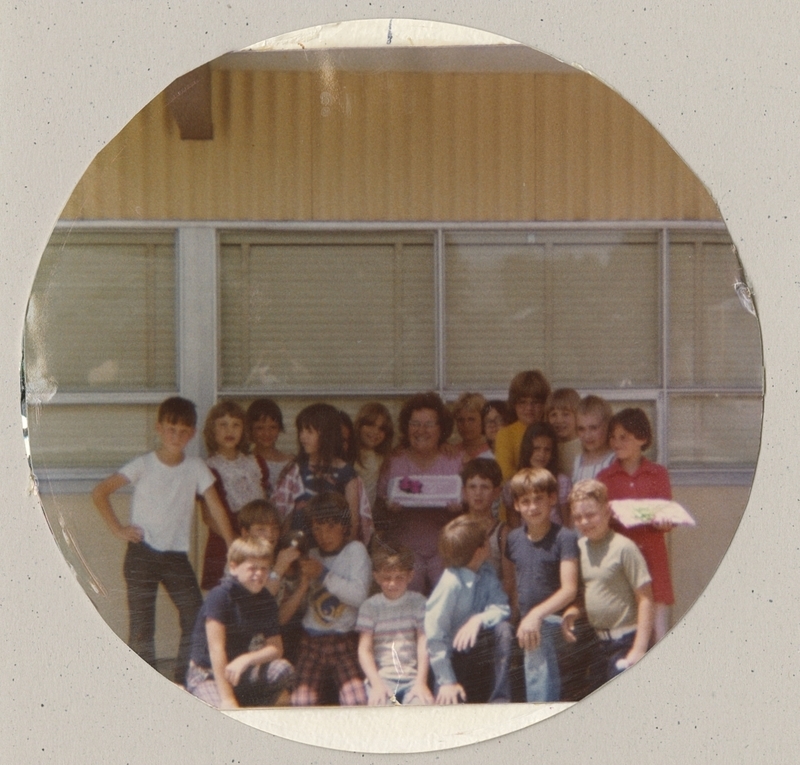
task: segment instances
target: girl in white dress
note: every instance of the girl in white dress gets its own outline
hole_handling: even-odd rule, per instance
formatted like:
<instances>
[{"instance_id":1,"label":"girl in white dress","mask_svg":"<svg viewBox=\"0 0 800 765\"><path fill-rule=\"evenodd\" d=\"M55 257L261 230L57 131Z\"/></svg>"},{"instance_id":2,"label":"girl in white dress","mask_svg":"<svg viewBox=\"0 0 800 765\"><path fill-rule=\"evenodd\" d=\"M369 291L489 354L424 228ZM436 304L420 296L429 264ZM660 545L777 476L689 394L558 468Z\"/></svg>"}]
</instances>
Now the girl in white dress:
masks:
<instances>
[{"instance_id":1,"label":"girl in white dress","mask_svg":"<svg viewBox=\"0 0 800 765\"><path fill-rule=\"evenodd\" d=\"M216 479L216 489L225 508L234 533L240 533L236 514L246 504L255 499L264 499L270 496L269 470L264 459L249 454L249 441L245 432L245 413L237 403L232 401L222 401L213 406L207 416L203 431L204 442L209 455L206 462ZM204 559L201 588L209 590L218 584L225 570L226 556L226 544L210 523Z\"/></svg>"}]
</instances>

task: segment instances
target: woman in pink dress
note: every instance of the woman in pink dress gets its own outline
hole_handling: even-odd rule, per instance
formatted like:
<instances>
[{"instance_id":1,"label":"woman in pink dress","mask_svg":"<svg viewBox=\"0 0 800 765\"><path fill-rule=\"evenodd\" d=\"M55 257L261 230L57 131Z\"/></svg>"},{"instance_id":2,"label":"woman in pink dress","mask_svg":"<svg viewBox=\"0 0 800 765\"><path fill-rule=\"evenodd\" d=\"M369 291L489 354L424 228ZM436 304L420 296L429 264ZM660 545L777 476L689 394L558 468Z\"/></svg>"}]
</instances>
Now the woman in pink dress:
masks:
<instances>
[{"instance_id":1,"label":"woman in pink dress","mask_svg":"<svg viewBox=\"0 0 800 765\"><path fill-rule=\"evenodd\" d=\"M436 584L444 568L438 553L438 538L440 530L456 514L462 510L460 502L454 501L445 507L404 507L387 499L391 479L415 476L458 476L462 465L461 454L441 449L453 431L453 418L440 397L434 391L416 395L405 403L399 415L400 449L385 462L378 486L377 496L385 502L388 523L383 536L388 544L403 544L414 552L415 560L414 573L409 588L427 596Z\"/></svg>"}]
</instances>

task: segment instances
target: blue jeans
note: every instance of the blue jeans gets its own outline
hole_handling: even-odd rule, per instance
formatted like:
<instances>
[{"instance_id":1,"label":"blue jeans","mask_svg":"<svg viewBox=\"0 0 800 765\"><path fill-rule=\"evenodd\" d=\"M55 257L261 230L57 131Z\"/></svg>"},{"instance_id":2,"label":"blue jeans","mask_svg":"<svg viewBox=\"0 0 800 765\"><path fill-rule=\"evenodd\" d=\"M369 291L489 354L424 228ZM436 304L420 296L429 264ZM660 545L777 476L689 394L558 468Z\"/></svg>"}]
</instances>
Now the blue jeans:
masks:
<instances>
[{"instance_id":1,"label":"blue jeans","mask_svg":"<svg viewBox=\"0 0 800 765\"><path fill-rule=\"evenodd\" d=\"M617 661L626 657L632 646L635 639L636 633L632 632L622 638L614 640L598 640L598 644L600 659L598 670L602 678L601 682L605 682L619 675L623 670L617 668L616 663Z\"/></svg>"},{"instance_id":2,"label":"blue jeans","mask_svg":"<svg viewBox=\"0 0 800 765\"><path fill-rule=\"evenodd\" d=\"M560 700L561 692L561 684L558 660L558 654L563 648L565 644L561 631L561 617L557 615L552 615L547 617L542 621L540 633L541 637L539 645L536 649L525 651L524 660L526 691L526 701L531 702L552 702Z\"/></svg>"},{"instance_id":3,"label":"blue jeans","mask_svg":"<svg viewBox=\"0 0 800 765\"><path fill-rule=\"evenodd\" d=\"M454 651L451 656L452 667L457 679L464 689L467 697L467 703L508 703L512 699L509 680L509 668L513 637L513 631L508 621L503 621L491 628L481 628L475 646L464 652Z\"/></svg>"}]
</instances>

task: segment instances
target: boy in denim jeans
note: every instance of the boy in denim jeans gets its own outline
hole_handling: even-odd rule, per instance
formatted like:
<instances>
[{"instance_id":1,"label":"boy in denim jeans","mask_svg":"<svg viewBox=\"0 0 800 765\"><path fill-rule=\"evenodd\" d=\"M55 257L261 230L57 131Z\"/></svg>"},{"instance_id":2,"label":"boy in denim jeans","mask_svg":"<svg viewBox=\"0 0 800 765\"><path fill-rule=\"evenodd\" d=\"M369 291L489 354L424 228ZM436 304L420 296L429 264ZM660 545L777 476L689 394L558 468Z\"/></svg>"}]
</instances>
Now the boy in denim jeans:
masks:
<instances>
[{"instance_id":1,"label":"boy in denim jeans","mask_svg":"<svg viewBox=\"0 0 800 765\"><path fill-rule=\"evenodd\" d=\"M510 613L508 600L492 565L489 561L490 547L485 524L468 516L460 516L446 525L440 534L439 553L446 568L426 604L425 627L431 668L435 678L437 704L510 702L510 691L508 672L511 649L512 633L508 620Z\"/></svg>"}]
</instances>

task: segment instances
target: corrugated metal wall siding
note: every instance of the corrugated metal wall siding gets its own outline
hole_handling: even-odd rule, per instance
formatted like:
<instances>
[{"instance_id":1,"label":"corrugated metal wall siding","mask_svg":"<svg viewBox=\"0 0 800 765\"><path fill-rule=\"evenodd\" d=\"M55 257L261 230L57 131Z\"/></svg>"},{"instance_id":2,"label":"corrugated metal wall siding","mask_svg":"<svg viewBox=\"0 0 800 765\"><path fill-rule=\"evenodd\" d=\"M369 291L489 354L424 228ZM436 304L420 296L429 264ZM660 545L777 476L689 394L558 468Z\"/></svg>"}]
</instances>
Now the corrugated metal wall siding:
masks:
<instances>
[{"instance_id":1,"label":"corrugated metal wall siding","mask_svg":"<svg viewBox=\"0 0 800 765\"><path fill-rule=\"evenodd\" d=\"M626 101L590 76L582 74L378 72L214 70L213 75L213 141L181 141L163 94L146 106L98 156L76 188L61 217L70 219L309 220L552 220L719 219L719 213L706 189L660 136Z\"/></svg>"}]
</instances>

